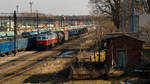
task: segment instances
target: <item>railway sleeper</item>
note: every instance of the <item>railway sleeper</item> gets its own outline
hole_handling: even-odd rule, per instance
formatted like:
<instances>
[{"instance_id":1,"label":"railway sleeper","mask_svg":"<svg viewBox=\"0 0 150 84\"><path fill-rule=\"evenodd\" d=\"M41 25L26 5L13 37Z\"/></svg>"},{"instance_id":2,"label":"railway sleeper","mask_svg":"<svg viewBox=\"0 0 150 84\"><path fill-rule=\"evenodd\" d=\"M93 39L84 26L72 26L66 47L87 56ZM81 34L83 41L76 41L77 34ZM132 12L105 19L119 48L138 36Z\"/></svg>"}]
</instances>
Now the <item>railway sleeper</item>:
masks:
<instances>
[{"instance_id":1,"label":"railway sleeper","mask_svg":"<svg viewBox=\"0 0 150 84\"><path fill-rule=\"evenodd\" d=\"M17 49L17 52L21 52L23 50L21 49Z\"/></svg>"},{"instance_id":2,"label":"railway sleeper","mask_svg":"<svg viewBox=\"0 0 150 84\"><path fill-rule=\"evenodd\" d=\"M26 51L26 47L18 50L21 52L22 51Z\"/></svg>"},{"instance_id":3,"label":"railway sleeper","mask_svg":"<svg viewBox=\"0 0 150 84\"><path fill-rule=\"evenodd\" d=\"M52 44L45 46L44 50L45 49L48 50L52 48ZM44 49L40 48L38 49L42 50Z\"/></svg>"},{"instance_id":4,"label":"railway sleeper","mask_svg":"<svg viewBox=\"0 0 150 84\"><path fill-rule=\"evenodd\" d=\"M25 51L26 49L26 47L22 48L22 51Z\"/></svg>"},{"instance_id":5,"label":"railway sleeper","mask_svg":"<svg viewBox=\"0 0 150 84\"><path fill-rule=\"evenodd\" d=\"M52 43L52 47L56 47L57 45L57 43Z\"/></svg>"},{"instance_id":6,"label":"railway sleeper","mask_svg":"<svg viewBox=\"0 0 150 84\"><path fill-rule=\"evenodd\" d=\"M16 53L18 53L19 52L17 48ZM12 52L15 53L14 49Z\"/></svg>"},{"instance_id":7,"label":"railway sleeper","mask_svg":"<svg viewBox=\"0 0 150 84\"><path fill-rule=\"evenodd\" d=\"M3 57L7 55L5 53L1 53L0 56L1 57Z\"/></svg>"}]
</instances>

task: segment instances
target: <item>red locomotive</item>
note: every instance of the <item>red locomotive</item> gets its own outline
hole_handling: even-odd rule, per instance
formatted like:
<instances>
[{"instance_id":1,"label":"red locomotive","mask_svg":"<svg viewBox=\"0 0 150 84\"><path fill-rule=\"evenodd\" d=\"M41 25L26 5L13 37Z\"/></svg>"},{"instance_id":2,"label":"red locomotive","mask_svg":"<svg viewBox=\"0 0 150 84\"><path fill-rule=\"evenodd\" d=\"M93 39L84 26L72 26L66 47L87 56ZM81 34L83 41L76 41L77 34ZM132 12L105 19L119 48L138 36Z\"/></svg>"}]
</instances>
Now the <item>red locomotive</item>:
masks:
<instances>
[{"instance_id":1,"label":"red locomotive","mask_svg":"<svg viewBox=\"0 0 150 84\"><path fill-rule=\"evenodd\" d=\"M42 49L45 48L47 49L53 47L51 46L56 46L58 42L58 37L56 33L50 32L52 33L38 35L36 39L36 44L38 49Z\"/></svg>"}]
</instances>

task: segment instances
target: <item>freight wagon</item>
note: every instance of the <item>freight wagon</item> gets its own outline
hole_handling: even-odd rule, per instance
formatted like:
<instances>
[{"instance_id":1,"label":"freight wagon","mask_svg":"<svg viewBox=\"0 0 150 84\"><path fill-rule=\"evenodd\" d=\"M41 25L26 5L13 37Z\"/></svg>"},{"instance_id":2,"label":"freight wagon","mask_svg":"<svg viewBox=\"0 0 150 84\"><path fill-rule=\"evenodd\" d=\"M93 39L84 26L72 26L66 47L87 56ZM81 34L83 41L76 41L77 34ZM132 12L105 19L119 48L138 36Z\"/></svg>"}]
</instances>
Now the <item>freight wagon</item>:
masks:
<instances>
[{"instance_id":1,"label":"freight wagon","mask_svg":"<svg viewBox=\"0 0 150 84\"><path fill-rule=\"evenodd\" d=\"M37 31L33 31L31 32L24 32L22 33L22 37L27 38L32 37L38 35L38 32Z\"/></svg>"},{"instance_id":2,"label":"freight wagon","mask_svg":"<svg viewBox=\"0 0 150 84\"><path fill-rule=\"evenodd\" d=\"M88 32L88 29L86 28L82 28L78 30L79 34L83 34Z\"/></svg>"},{"instance_id":3,"label":"freight wagon","mask_svg":"<svg viewBox=\"0 0 150 84\"><path fill-rule=\"evenodd\" d=\"M80 36L80 34L81 34L85 33L86 29L87 28L82 28L80 29L74 29L66 31L56 31L56 33L54 33L49 30L43 30L28 32L24 32L20 35L23 37L18 36L16 37L18 38L19 37L16 42L16 45L17 51L21 50L25 50L26 48L30 50L36 49L37 45L39 47L41 47L42 44L42 48L46 43L46 48L53 46L56 46L56 44L60 44L71 39L74 39ZM3 56L5 54L11 54L9 53L14 52L14 42L13 38L14 34L13 32L0 32L0 37L6 37L6 39L4 39L0 40L0 55Z\"/></svg>"},{"instance_id":4,"label":"freight wagon","mask_svg":"<svg viewBox=\"0 0 150 84\"><path fill-rule=\"evenodd\" d=\"M10 32L6 32L6 36L9 37L13 37L14 36L14 32L12 31L8 31Z\"/></svg>"},{"instance_id":5,"label":"freight wagon","mask_svg":"<svg viewBox=\"0 0 150 84\"><path fill-rule=\"evenodd\" d=\"M76 29L65 31L57 31L54 33L49 30L44 30L29 32L23 32L22 35L24 38L28 38L28 44L27 48L30 50L37 49L45 48L47 49L51 47L52 46L56 46L56 44L61 44L65 41L71 40L79 37L81 35L79 34L84 34L86 32L87 28L79 28L81 29ZM54 40L51 40L52 39Z\"/></svg>"},{"instance_id":6,"label":"freight wagon","mask_svg":"<svg viewBox=\"0 0 150 84\"><path fill-rule=\"evenodd\" d=\"M27 48L28 50L32 50L36 49L36 37L38 34L38 32L37 31L33 31L31 32L23 32L22 35L23 38L27 38L28 39L28 43Z\"/></svg>"},{"instance_id":7,"label":"freight wagon","mask_svg":"<svg viewBox=\"0 0 150 84\"><path fill-rule=\"evenodd\" d=\"M77 28L79 29L74 29L66 31L63 31L65 35L65 41L75 39L80 37L80 35L88 32L88 29L86 28Z\"/></svg>"},{"instance_id":8,"label":"freight wagon","mask_svg":"<svg viewBox=\"0 0 150 84\"><path fill-rule=\"evenodd\" d=\"M68 35L69 39L70 40L75 39L79 37L79 32L78 31L80 30L74 29L73 30L69 30L68 32L69 36Z\"/></svg>"},{"instance_id":9,"label":"freight wagon","mask_svg":"<svg viewBox=\"0 0 150 84\"><path fill-rule=\"evenodd\" d=\"M5 41L1 41L0 44L0 55L3 56L6 54L10 54L10 53L14 52L14 46L15 48L14 44L14 40L7 40ZM16 47L17 51L24 50L27 48L28 43L28 39L26 38L20 38L22 39L17 39L16 43Z\"/></svg>"},{"instance_id":10,"label":"freight wagon","mask_svg":"<svg viewBox=\"0 0 150 84\"><path fill-rule=\"evenodd\" d=\"M0 37L5 37L6 35L6 33L4 32L0 32Z\"/></svg>"},{"instance_id":11,"label":"freight wagon","mask_svg":"<svg viewBox=\"0 0 150 84\"><path fill-rule=\"evenodd\" d=\"M13 31L9 31L7 32L0 32L0 37L13 37L14 36L14 32Z\"/></svg>"},{"instance_id":12,"label":"freight wagon","mask_svg":"<svg viewBox=\"0 0 150 84\"><path fill-rule=\"evenodd\" d=\"M49 30L38 30L37 32L40 34L44 34L52 32Z\"/></svg>"}]
</instances>

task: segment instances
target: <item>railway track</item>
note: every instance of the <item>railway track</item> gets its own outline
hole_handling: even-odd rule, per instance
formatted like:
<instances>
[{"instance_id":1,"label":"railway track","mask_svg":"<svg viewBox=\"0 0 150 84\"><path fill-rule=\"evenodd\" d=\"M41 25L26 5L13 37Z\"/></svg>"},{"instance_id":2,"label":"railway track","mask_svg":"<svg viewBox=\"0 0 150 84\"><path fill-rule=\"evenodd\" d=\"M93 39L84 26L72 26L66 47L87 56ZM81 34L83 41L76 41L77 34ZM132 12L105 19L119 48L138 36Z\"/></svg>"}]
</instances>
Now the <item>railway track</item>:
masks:
<instances>
[{"instance_id":1,"label":"railway track","mask_svg":"<svg viewBox=\"0 0 150 84\"><path fill-rule=\"evenodd\" d=\"M74 42L75 40L73 40L68 42L67 42L62 45L56 47L50 50L44 51L36 52L32 54L27 56L27 55L24 56L17 59L13 60L10 61L0 65L0 83L1 83L12 78L22 74L34 68L34 66L40 64L45 62L43 61L53 61L56 59L52 57L56 57L59 54L63 52L59 51L59 49L68 48L68 45L64 45L67 44ZM77 39L76 40L77 40L81 39L79 38ZM14 66L15 65L17 66Z\"/></svg>"},{"instance_id":2,"label":"railway track","mask_svg":"<svg viewBox=\"0 0 150 84\"><path fill-rule=\"evenodd\" d=\"M21 75L23 73L32 69L35 65L40 64L41 62L43 62L43 61L52 61L52 59L50 60L49 56L46 56L42 58L37 60L38 60L14 72L13 73L5 74L3 77L2 76L0 81L1 84L4 81L8 80L16 76ZM49 58L49 59L48 58ZM48 59L48 60L47 59ZM54 59L53 60L54 60Z\"/></svg>"},{"instance_id":3,"label":"railway track","mask_svg":"<svg viewBox=\"0 0 150 84\"><path fill-rule=\"evenodd\" d=\"M25 58L26 58L33 55L37 53L39 53L39 51L36 51L36 52L29 54L21 56L18 58L5 62L0 64L0 68L1 67L10 63L13 63L15 61L23 61L24 60L25 62ZM1 61L3 61L2 59Z\"/></svg>"},{"instance_id":4,"label":"railway track","mask_svg":"<svg viewBox=\"0 0 150 84\"><path fill-rule=\"evenodd\" d=\"M33 68L34 66L39 64L44 61L50 61L54 60L52 58L54 57L51 55L55 53L55 55L57 55L56 53L58 53L59 55L59 52L55 51L55 47L54 49L45 51L42 51L36 52L30 55L26 55L22 57L17 58L17 59L9 61L9 62L4 63L0 65L0 83L4 81L12 78L25 72ZM49 55L44 55L47 54Z\"/></svg>"}]
</instances>

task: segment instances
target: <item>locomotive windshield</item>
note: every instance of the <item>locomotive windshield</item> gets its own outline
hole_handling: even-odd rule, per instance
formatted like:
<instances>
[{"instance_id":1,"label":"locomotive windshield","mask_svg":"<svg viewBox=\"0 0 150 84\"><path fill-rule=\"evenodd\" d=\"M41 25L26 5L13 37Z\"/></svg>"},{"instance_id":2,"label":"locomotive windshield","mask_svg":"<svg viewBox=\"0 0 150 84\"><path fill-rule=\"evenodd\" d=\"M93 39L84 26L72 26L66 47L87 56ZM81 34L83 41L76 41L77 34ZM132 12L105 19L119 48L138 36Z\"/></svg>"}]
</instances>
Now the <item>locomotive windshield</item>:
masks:
<instances>
[{"instance_id":1,"label":"locomotive windshield","mask_svg":"<svg viewBox=\"0 0 150 84\"><path fill-rule=\"evenodd\" d=\"M38 37L37 40L41 40L41 37Z\"/></svg>"},{"instance_id":2,"label":"locomotive windshield","mask_svg":"<svg viewBox=\"0 0 150 84\"><path fill-rule=\"evenodd\" d=\"M46 37L42 37L42 40L46 40Z\"/></svg>"},{"instance_id":3,"label":"locomotive windshield","mask_svg":"<svg viewBox=\"0 0 150 84\"><path fill-rule=\"evenodd\" d=\"M44 40L48 39L44 36L40 36L36 38L38 39L36 40Z\"/></svg>"}]
</instances>

